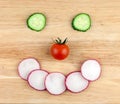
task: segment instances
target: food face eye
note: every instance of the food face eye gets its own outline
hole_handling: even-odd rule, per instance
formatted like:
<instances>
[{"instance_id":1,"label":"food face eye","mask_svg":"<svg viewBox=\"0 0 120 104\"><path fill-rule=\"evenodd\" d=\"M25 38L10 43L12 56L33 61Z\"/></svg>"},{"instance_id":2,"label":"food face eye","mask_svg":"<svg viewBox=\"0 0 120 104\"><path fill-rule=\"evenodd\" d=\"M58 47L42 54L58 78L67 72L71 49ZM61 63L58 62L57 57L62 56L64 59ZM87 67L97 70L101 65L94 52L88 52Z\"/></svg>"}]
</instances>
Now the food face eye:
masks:
<instances>
[{"instance_id":1,"label":"food face eye","mask_svg":"<svg viewBox=\"0 0 120 104\"><path fill-rule=\"evenodd\" d=\"M90 29L91 25L91 19L89 15L89 14L84 13L80 13L78 14L74 17L72 21L72 25L73 29L78 31L85 32ZM29 28L34 31L38 31L37 32L41 31L45 28L46 24L46 16L44 14L40 13L33 13L33 14L29 16L27 20L27 24L28 28Z\"/></svg>"},{"instance_id":2,"label":"food face eye","mask_svg":"<svg viewBox=\"0 0 120 104\"><path fill-rule=\"evenodd\" d=\"M89 15L85 13L82 13L78 14L74 17L72 21L72 25L73 29L78 31L85 32L89 29L90 29L91 25L91 19Z\"/></svg>"},{"instance_id":3,"label":"food face eye","mask_svg":"<svg viewBox=\"0 0 120 104\"><path fill-rule=\"evenodd\" d=\"M29 16L27 20L27 25L29 29L30 27L30 29L38 32L44 29L46 25L46 16L44 14L40 13L33 13L33 14Z\"/></svg>"}]
</instances>

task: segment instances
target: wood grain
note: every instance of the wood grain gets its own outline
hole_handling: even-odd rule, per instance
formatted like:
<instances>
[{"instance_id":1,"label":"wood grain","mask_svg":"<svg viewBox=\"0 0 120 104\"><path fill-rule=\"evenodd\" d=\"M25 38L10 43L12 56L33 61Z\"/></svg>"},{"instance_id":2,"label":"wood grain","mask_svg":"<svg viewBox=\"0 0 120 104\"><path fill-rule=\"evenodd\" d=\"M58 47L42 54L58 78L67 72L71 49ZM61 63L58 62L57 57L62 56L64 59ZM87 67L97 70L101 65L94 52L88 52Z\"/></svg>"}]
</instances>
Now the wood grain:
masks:
<instances>
[{"instance_id":1,"label":"wood grain","mask_svg":"<svg viewBox=\"0 0 120 104\"><path fill-rule=\"evenodd\" d=\"M0 0L0 40L0 99L0 103L28 103L51 104L120 104L120 12L120 0L58 0L6 0ZM27 82L19 78L17 71L17 65L22 59L28 57L35 57L40 61L42 68L50 72L57 71L64 73L65 75L72 71L80 70L81 63L85 60L91 58L97 59L101 62L102 68L102 75L100 79L95 82L91 83L89 88L85 91L81 93L75 94L71 93L67 91L63 94L59 96L54 96L49 94L45 91L41 92L34 90L28 86ZM49 49L52 43L52 39L54 39L57 37L63 38L68 37L69 40L68 44L70 47L70 54L68 58L63 61L58 61L52 58L49 53ZM71 21L73 17L77 14L83 12L90 14L92 19L92 28L88 31L84 33L76 31L71 28ZM35 12L40 12L44 13L47 17L47 26L43 31L39 32L35 32L28 29L26 25L26 20L28 16Z\"/></svg>"}]
</instances>

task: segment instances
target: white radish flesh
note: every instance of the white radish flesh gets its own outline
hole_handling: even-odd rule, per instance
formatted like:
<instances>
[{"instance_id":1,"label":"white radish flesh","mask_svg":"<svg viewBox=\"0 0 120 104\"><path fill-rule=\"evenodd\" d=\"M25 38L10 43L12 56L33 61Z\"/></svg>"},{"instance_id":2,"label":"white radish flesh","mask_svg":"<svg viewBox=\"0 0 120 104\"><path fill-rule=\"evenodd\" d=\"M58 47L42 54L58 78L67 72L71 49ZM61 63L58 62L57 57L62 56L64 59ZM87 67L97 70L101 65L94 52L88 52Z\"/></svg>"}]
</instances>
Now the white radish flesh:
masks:
<instances>
[{"instance_id":1,"label":"white radish flesh","mask_svg":"<svg viewBox=\"0 0 120 104\"><path fill-rule=\"evenodd\" d=\"M22 60L18 66L18 70L19 74L22 79L27 80L28 74L32 71L36 69L40 69L40 67L39 63L36 59L32 58L28 58L23 60Z\"/></svg>"},{"instance_id":2,"label":"white radish flesh","mask_svg":"<svg viewBox=\"0 0 120 104\"><path fill-rule=\"evenodd\" d=\"M89 83L89 81L83 78L80 72L73 72L69 74L68 75L66 79L66 86L68 90L74 93L76 93L80 92L84 90L88 87Z\"/></svg>"},{"instance_id":3,"label":"white radish flesh","mask_svg":"<svg viewBox=\"0 0 120 104\"><path fill-rule=\"evenodd\" d=\"M48 74L48 76L46 78L45 83L46 89L47 89L49 93L56 95L62 94L66 89L65 82L65 76L63 74L59 73L52 73Z\"/></svg>"},{"instance_id":4,"label":"white radish flesh","mask_svg":"<svg viewBox=\"0 0 120 104\"><path fill-rule=\"evenodd\" d=\"M45 79L48 74L48 72L45 72L47 71L37 69L37 70L32 71L29 75L28 78L28 82L31 87L37 90L45 90L45 84L44 86Z\"/></svg>"},{"instance_id":5,"label":"white radish flesh","mask_svg":"<svg viewBox=\"0 0 120 104\"><path fill-rule=\"evenodd\" d=\"M88 60L84 62L81 67L81 72L84 78L91 81L97 80L100 76L101 72L101 67L99 63L95 60Z\"/></svg>"}]
</instances>

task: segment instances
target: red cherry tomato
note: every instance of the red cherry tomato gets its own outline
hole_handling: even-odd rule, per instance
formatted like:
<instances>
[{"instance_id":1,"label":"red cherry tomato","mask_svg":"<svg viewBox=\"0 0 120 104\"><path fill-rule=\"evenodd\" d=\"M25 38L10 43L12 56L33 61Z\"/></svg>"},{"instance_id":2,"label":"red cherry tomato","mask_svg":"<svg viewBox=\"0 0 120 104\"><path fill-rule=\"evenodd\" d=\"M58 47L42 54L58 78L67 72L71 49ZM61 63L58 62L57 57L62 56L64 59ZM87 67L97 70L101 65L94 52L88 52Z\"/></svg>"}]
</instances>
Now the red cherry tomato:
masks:
<instances>
[{"instance_id":1,"label":"red cherry tomato","mask_svg":"<svg viewBox=\"0 0 120 104\"><path fill-rule=\"evenodd\" d=\"M67 39L67 37L62 43L61 40L59 38L58 39L55 44L53 44L50 51L51 51L51 55L56 59L61 60L65 59L68 55L69 53L69 49L68 45L65 44Z\"/></svg>"}]
</instances>

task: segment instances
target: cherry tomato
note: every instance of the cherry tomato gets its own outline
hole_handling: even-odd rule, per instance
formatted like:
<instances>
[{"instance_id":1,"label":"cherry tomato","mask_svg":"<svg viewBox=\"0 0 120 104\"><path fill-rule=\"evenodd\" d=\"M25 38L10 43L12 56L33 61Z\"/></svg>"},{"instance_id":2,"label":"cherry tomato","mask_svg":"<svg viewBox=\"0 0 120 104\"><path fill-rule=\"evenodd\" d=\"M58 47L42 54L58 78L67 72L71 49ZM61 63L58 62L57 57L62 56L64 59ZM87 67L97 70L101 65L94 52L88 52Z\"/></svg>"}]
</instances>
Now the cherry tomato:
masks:
<instances>
[{"instance_id":1,"label":"cherry tomato","mask_svg":"<svg viewBox=\"0 0 120 104\"><path fill-rule=\"evenodd\" d=\"M66 43L67 37L62 43L60 38L59 37L57 41L56 39L56 43L52 45L51 49L50 52L51 50L51 55L56 59L61 60L65 59L69 54L69 48L67 44L66 46Z\"/></svg>"}]
</instances>

